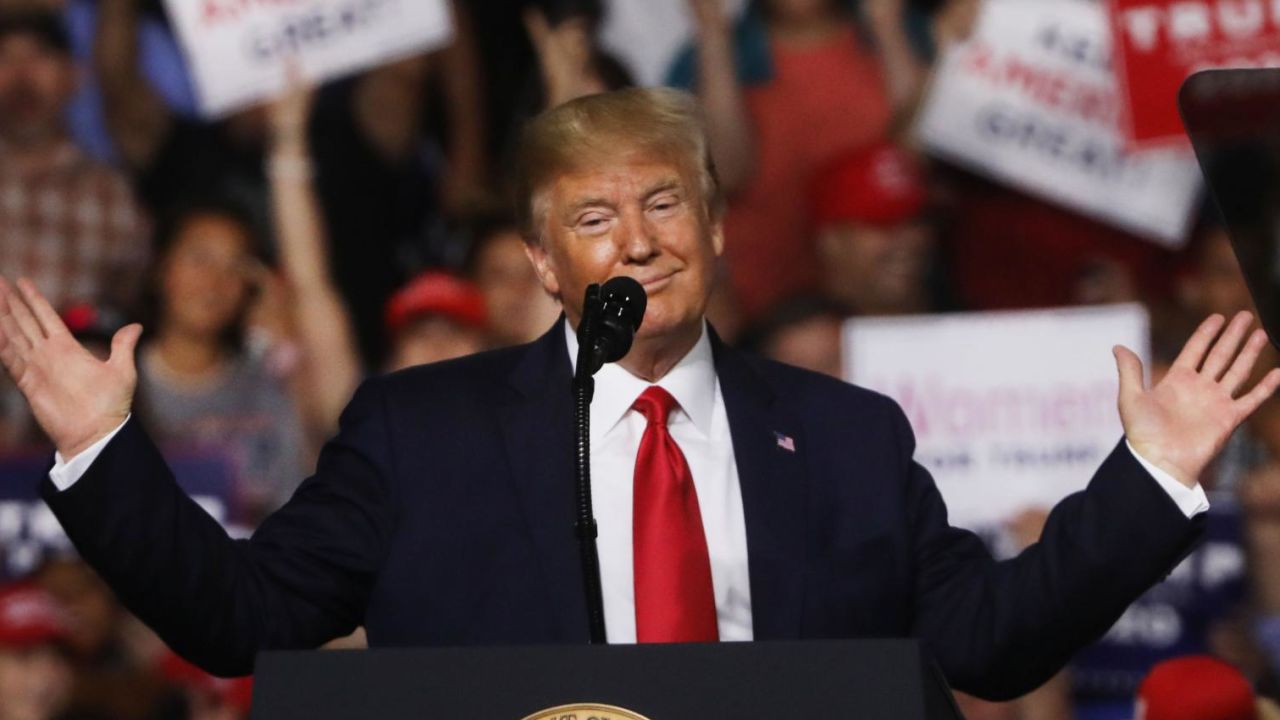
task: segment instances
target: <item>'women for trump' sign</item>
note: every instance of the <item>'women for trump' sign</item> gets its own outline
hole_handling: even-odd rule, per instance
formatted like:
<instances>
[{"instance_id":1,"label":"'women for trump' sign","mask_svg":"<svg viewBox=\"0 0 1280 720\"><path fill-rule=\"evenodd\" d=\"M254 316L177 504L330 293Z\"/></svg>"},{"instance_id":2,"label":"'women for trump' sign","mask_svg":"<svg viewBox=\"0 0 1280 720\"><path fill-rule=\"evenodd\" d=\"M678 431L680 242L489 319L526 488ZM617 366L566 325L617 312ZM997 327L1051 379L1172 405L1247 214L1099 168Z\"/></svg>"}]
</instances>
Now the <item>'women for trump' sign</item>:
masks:
<instances>
[{"instance_id":1,"label":"'women for trump' sign","mask_svg":"<svg viewBox=\"0 0 1280 720\"><path fill-rule=\"evenodd\" d=\"M166 0L167 8L192 69L203 113L217 117L278 94L285 85L285 61L295 58L307 79L317 82L344 75L446 44L452 36L452 20L446 0Z\"/></svg>"},{"instance_id":2,"label":"'women for trump' sign","mask_svg":"<svg viewBox=\"0 0 1280 720\"><path fill-rule=\"evenodd\" d=\"M917 438L916 459L931 471L946 501L953 523L979 530L1002 524L1023 510L1050 507L1067 494L1082 489L1106 456L1115 448L1123 433L1117 410L1118 378L1111 347L1123 343L1146 360L1149 334L1147 313L1137 304L1083 309L938 315L906 318L853 319L845 327L843 350L845 379L895 398L909 418Z\"/></svg>"}]
</instances>

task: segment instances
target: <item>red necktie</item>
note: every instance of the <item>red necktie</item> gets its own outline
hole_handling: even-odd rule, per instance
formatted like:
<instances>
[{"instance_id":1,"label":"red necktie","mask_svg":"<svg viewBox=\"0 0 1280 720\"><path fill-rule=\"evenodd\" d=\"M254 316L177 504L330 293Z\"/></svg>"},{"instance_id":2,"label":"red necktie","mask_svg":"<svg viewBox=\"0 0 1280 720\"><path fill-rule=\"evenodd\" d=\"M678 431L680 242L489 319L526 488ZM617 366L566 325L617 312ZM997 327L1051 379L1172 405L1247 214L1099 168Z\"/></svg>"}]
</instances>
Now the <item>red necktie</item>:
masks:
<instances>
[{"instance_id":1,"label":"red necktie","mask_svg":"<svg viewBox=\"0 0 1280 720\"><path fill-rule=\"evenodd\" d=\"M633 407L646 417L648 424L640 443L634 474L633 543L637 642L709 642L718 640L717 620L709 556L692 475L685 457L667 429L667 419L677 403L668 392L653 385L638 398Z\"/></svg>"}]
</instances>

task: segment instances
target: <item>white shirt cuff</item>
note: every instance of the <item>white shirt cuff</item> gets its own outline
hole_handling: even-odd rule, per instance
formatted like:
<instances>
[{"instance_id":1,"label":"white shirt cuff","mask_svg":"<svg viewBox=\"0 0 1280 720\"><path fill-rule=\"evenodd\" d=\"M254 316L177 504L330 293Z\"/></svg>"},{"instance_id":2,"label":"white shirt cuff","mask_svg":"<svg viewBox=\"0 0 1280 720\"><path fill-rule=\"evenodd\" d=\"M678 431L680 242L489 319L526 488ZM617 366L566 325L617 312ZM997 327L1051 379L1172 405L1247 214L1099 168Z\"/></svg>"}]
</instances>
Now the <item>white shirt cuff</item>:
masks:
<instances>
[{"instance_id":1,"label":"white shirt cuff","mask_svg":"<svg viewBox=\"0 0 1280 720\"><path fill-rule=\"evenodd\" d=\"M55 463L49 474L50 480L59 491L65 491L77 482L85 473L101 453L106 446L124 426L131 417L131 413L122 423L105 436L69 460L64 459L61 453L55 451Z\"/></svg>"},{"instance_id":2,"label":"white shirt cuff","mask_svg":"<svg viewBox=\"0 0 1280 720\"><path fill-rule=\"evenodd\" d=\"M1189 518L1209 510L1209 503L1205 492L1199 482L1190 488L1177 480L1168 473L1152 464L1140 455L1126 439L1126 445L1134 457L1170 497L1184 514Z\"/></svg>"}]
</instances>

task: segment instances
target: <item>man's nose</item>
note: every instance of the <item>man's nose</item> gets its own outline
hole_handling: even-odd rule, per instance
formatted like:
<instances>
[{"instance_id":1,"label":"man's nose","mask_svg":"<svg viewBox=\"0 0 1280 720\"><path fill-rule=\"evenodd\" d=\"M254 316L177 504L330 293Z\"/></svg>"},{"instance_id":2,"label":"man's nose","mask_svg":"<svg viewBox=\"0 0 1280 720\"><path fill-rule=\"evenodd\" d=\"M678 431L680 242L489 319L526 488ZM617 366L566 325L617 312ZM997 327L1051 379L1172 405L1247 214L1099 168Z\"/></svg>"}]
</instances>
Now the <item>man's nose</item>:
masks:
<instances>
[{"instance_id":1,"label":"man's nose","mask_svg":"<svg viewBox=\"0 0 1280 720\"><path fill-rule=\"evenodd\" d=\"M660 248L657 234L655 229L642 212L624 214L618 236L623 256L633 262L645 262L660 253Z\"/></svg>"}]
</instances>

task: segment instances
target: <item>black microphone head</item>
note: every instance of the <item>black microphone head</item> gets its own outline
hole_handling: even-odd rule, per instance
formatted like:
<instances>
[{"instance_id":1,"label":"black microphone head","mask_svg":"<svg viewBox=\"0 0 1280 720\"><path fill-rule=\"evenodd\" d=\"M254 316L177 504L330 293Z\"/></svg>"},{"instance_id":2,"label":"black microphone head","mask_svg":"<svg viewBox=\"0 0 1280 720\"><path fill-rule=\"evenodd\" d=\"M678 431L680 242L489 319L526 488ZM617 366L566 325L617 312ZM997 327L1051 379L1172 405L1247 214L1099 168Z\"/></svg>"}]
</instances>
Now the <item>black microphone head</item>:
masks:
<instances>
[{"instance_id":1,"label":"black microphone head","mask_svg":"<svg viewBox=\"0 0 1280 720\"><path fill-rule=\"evenodd\" d=\"M647 305L647 294L641 284L631 277L621 276L612 278L604 283L601 288L601 297L607 312L612 306L616 306L618 315L631 321L631 328L633 332L640 328Z\"/></svg>"},{"instance_id":2,"label":"black microphone head","mask_svg":"<svg viewBox=\"0 0 1280 720\"><path fill-rule=\"evenodd\" d=\"M599 343L604 355L603 362L615 362L625 356L631 346L635 333L641 325L647 305L647 295L642 285L631 277L619 276L606 281L601 288L600 293L603 308L601 316Z\"/></svg>"}]
</instances>

